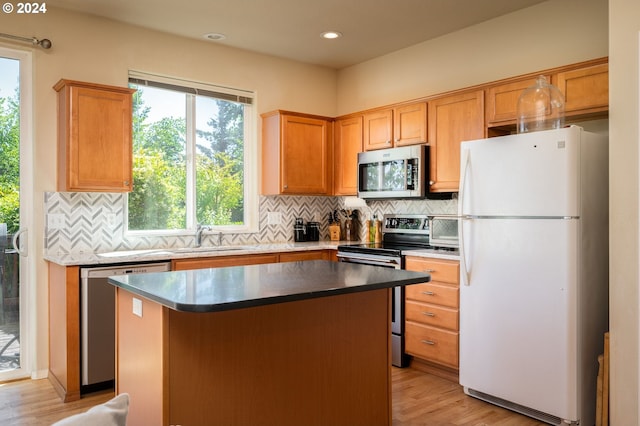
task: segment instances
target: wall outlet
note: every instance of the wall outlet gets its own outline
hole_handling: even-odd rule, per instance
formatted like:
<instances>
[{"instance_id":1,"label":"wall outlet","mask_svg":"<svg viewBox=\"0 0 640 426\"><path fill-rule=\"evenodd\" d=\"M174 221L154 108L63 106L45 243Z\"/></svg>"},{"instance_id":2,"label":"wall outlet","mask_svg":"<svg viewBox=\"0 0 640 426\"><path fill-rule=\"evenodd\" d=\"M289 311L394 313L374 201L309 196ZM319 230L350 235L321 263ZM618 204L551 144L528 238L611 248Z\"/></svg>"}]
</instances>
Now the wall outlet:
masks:
<instances>
[{"instance_id":1,"label":"wall outlet","mask_svg":"<svg viewBox=\"0 0 640 426\"><path fill-rule=\"evenodd\" d=\"M143 316L142 311L142 300L136 298L132 298L133 304L133 314L137 316L141 317Z\"/></svg>"},{"instance_id":2,"label":"wall outlet","mask_svg":"<svg viewBox=\"0 0 640 426\"><path fill-rule=\"evenodd\" d=\"M116 214L114 213L107 213L106 215L106 219L108 226L112 227L115 226L116 222Z\"/></svg>"},{"instance_id":3,"label":"wall outlet","mask_svg":"<svg viewBox=\"0 0 640 426\"><path fill-rule=\"evenodd\" d=\"M65 223L65 218L64 214L48 214L47 217L47 225L48 229L60 229L64 227Z\"/></svg>"},{"instance_id":4,"label":"wall outlet","mask_svg":"<svg viewBox=\"0 0 640 426\"><path fill-rule=\"evenodd\" d=\"M267 215L267 224L270 225L277 225L281 224L282 220L281 213L279 212L268 212Z\"/></svg>"}]
</instances>

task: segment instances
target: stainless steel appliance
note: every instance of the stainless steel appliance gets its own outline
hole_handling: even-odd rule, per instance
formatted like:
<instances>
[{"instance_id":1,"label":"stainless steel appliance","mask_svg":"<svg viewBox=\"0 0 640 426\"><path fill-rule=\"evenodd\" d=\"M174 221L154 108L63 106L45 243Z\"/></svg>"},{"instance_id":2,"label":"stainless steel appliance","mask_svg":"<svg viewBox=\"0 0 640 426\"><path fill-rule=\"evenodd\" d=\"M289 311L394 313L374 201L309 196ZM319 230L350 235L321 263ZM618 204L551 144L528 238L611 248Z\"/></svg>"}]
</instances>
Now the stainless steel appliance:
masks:
<instances>
[{"instance_id":1,"label":"stainless steel appliance","mask_svg":"<svg viewBox=\"0 0 640 426\"><path fill-rule=\"evenodd\" d=\"M390 268L400 269L404 268L404 260L403 251L412 249L431 248L429 244L429 216L422 214L389 214L383 216L382 231L382 243L370 243L343 245L338 246L338 261L366 264ZM400 367L407 366L408 360L404 353L404 287L394 287L392 295L392 322L391 326L392 336L392 365Z\"/></svg>"},{"instance_id":2,"label":"stainless steel appliance","mask_svg":"<svg viewBox=\"0 0 640 426\"><path fill-rule=\"evenodd\" d=\"M80 293L81 329L81 377L82 393L112 387L114 383L115 359L115 287L106 282L109 276L113 276L144 273L149 272L161 272L170 270L170 262L153 263L130 265L90 267L80 269L81 283Z\"/></svg>"},{"instance_id":3,"label":"stainless steel appliance","mask_svg":"<svg viewBox=\"0 0 640 426\"><path fill-rule=\"evenodd\" d=\"M458 230L459 222L457 215L434 215L429 217L430 245L434 247L447 248L458 248L459 244Z\"/></svg>"},{"instance_id":4,"label":"stainless steel appliance","mask_svg":"<svg viewBox=\"0 0 640 426\"><path fill-rule=\"evenodd\" d=\"M358 197L366 199L385 198L424 198L428 191L426 179L428 164L428 147L423 145L410 146L362 152L358 154Z\"/></svg>"}]
</instances>

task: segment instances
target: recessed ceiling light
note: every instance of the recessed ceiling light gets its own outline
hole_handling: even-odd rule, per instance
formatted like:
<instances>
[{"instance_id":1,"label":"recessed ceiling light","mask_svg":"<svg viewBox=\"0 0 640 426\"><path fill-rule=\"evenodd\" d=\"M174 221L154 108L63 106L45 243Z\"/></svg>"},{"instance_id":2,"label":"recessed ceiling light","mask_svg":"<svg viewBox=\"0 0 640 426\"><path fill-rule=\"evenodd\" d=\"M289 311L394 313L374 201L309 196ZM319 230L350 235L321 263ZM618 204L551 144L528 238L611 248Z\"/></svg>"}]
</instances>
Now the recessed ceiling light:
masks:
<instances>
[{"instance_id":1,"label":"recessed ceiling light","mask_svg":"<svg viewBox=\"0 0 640 426\"><path fill-rule=\"evenodd\" d=\"M208 34L204 34L203 37L209 40L215 41L219 41L224 39L227 37L223 34L219 33L206 33Z\"/></svg>"},{"instance_id":2,"label":"recessed ceiling light","mask_svg":"<svg viewBox=\"0 0 640 426\"><path fill-rule=\"evenodd\" d=\"M334 39L339 38L343 35L339 32L335 31L326 31L321 34L321 38L322 37L326 39Z\"/></svg>"}]
</instances>

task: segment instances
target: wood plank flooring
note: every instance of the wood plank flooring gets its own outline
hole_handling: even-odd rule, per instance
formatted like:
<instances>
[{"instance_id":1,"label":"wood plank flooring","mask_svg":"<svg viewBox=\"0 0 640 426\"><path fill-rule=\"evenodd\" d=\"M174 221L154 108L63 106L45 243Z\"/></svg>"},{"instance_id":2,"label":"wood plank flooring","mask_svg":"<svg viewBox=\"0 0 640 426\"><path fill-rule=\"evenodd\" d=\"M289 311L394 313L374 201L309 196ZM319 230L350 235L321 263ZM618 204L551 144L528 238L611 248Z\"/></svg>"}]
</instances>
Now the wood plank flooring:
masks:
<instances>
[{"instance_id":1,"label":"wood plank flooring","mask_svg":"<svg viewBox=\"0 0 640 426\"><path fill-rule=\"evenodd\" d=\"M468 426L537 426L545 424L529 418L472 398L464 394L461 387L456 383L409 368L401 369L393 367L392 372L393 400L393 426L418 426L422 425L435 426L463 425ZM41 380L26 380L0 384L0 423L4 426L44 426L76 413L85 411L92 406L106 401L113 396L113 392L96 393L77 401L63 404L46 378Z\"/></svg>"}]
</instances>

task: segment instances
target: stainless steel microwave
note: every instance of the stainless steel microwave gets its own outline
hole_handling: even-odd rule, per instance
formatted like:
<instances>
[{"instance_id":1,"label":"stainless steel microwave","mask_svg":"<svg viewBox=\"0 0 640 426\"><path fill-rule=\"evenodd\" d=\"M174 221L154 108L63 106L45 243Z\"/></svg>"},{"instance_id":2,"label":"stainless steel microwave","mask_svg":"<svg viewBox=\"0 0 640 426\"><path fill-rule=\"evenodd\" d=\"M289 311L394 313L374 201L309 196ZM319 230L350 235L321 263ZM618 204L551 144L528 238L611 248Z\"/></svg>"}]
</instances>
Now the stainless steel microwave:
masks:
<instances>
[{"instance_id":1,"label":"stainless steel microwave","mask_svg":"<svg viewBox=\"0 0 640 426\"><path fill-rule=\"evenodd\" d=\"M428 163L428 155L427 146L422 145L409 146L362 152L358 154L358 197L365 199L424 198L428 191L426 179Z\"/></svg>"}]
</instances>

